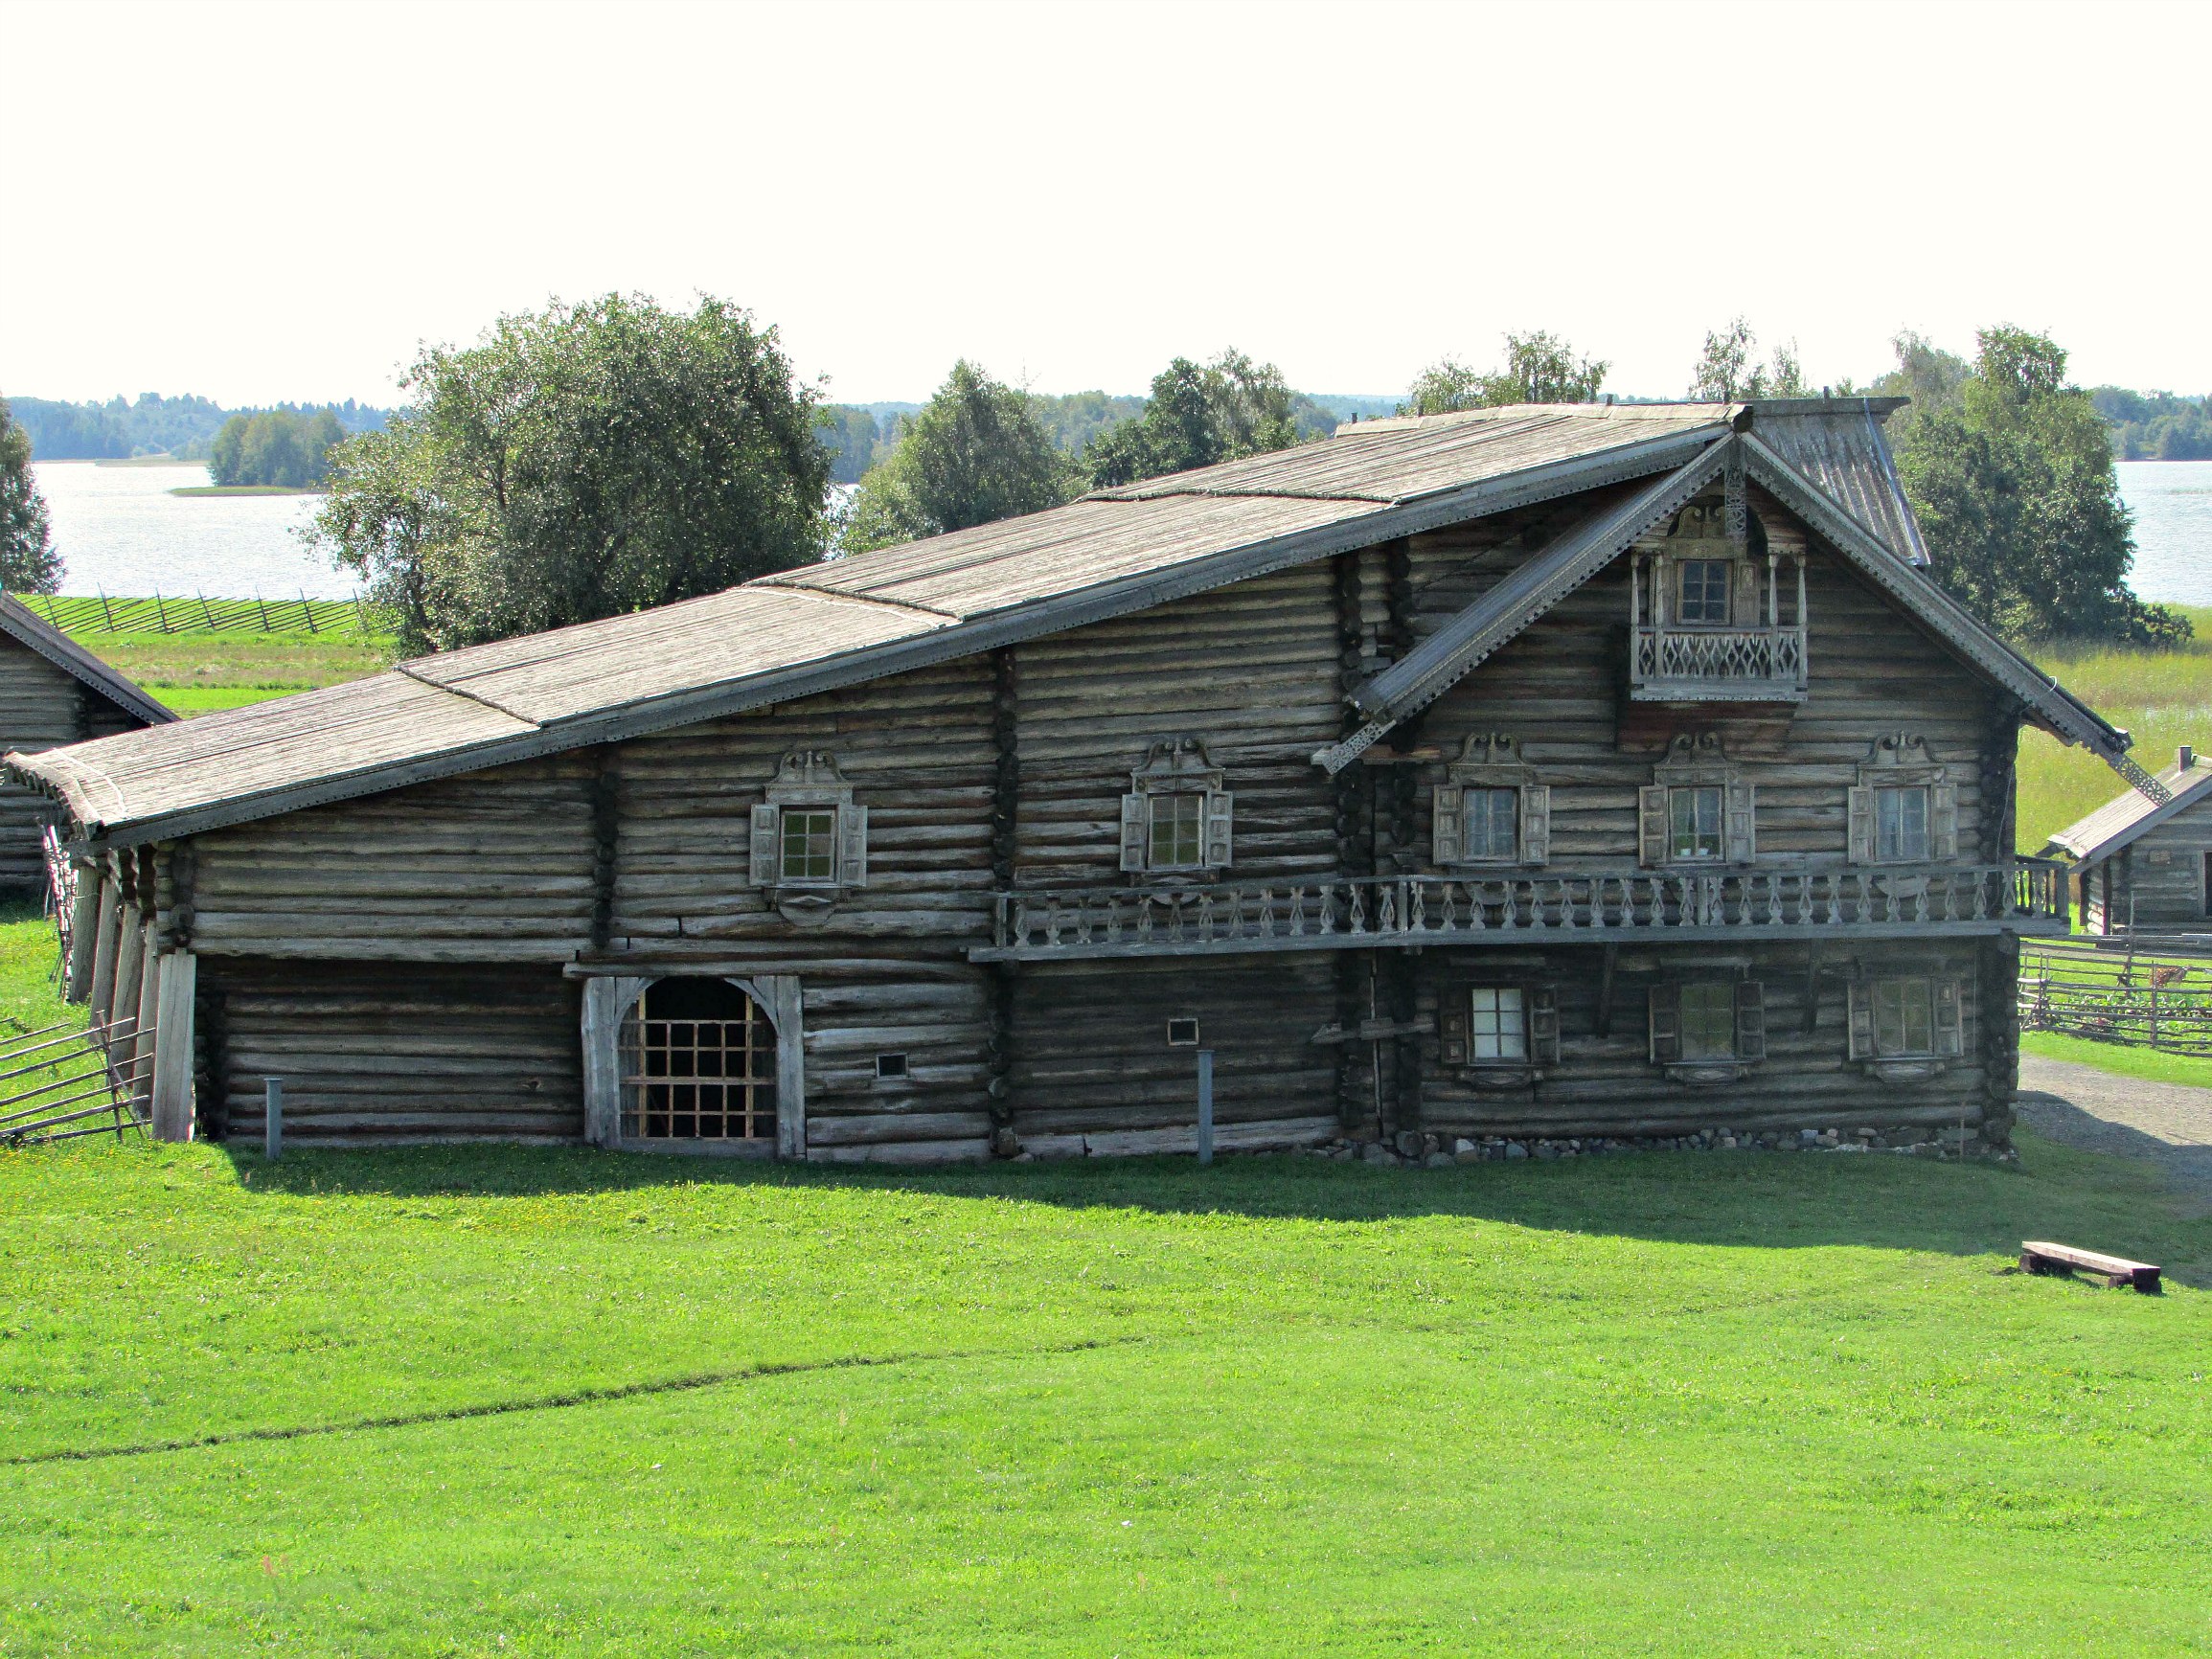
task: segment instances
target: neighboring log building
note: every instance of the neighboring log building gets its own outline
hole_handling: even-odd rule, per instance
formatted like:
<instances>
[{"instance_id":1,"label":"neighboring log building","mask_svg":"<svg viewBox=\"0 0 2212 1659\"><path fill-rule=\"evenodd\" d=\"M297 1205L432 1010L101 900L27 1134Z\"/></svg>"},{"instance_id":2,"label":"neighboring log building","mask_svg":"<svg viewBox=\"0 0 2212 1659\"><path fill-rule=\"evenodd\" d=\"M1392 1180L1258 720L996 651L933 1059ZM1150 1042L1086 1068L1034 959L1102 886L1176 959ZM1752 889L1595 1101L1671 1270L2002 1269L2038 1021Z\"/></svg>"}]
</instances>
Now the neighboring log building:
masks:
<instances>
[{"instance_id":1,"label":"neighboring log building","mask_svg":"<svg viewBox=\"0 0 2212 1659\"><path fill-rule=\"evenodd\" d=\"M126 678L82 648L11 595L0 594L0 744L25 754L172 721L177 717ZM42 831L61 817L43 792L11 784L0 784L0 889L36 892L47 884Z\"/></svg>"},{"instance_id":2,"label":"neighboring log building","mask_svg":"<svg viewBox=\"0 0 2212 1659\"><path fill-rule=\"evenodd\" d=\"M2044 853L2072 861L2083 928L2103 936L2134 932L2212 933L2212 763L2182 746L2175 762L2156 777L2168 798L2161 801L2132 789L2051 838Z\"/></svg>"},{"instance_id":3,"label":"neighboring log building","mask_svg":"<svg viewBox=\"0 0 2212 1659\"><path fill-rule=\"evenodd\" d=\"M377 678L49 754L9 756L11 773L57 795L107 877L89 892L72 988L104 1009L137 994L154 1034L160 1131L258 1134L264 1075L285 1077L290 1137L328 1144L477 1136L900 1163L1190 1148L1196 1047L1213 1050L1221 1144L1266 1148L1402 1131L1632 1136L1700 1128L1976 1124L2001 1144L2012 1118L2017 936L2066 928L2060 867L2013 856L2015 739L2023 721L2087 745L2142 783L2120 735L1980 627L1932 583L1878 429L1889 401L1519 408L1353 425L1329 442L1110 490L1050 511L805 569L663 609L410 662Z\"/></svg>"}]
</instances>

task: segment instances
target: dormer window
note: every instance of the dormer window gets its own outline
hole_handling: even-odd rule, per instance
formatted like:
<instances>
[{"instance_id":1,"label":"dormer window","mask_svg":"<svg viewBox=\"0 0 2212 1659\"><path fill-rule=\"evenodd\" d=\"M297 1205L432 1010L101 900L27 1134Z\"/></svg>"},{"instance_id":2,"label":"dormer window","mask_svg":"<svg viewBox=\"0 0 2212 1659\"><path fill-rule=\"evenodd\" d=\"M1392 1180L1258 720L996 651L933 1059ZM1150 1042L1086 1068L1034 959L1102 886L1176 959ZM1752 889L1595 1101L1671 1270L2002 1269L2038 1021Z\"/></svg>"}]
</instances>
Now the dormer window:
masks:
<instances>
[{"instance_id":1,"label":"dormer window","mask_svg":"<svg viewBox=\"0 0 2212 1659\"><path fill-rule=\"evenodd\" d=\"M1198 738L1184 737L1153 742L1143 764L1131 771L1131 791L1122 799L1120 864L1125 872L1193 877L1231 865L1233 849L1233 797L1225 788L1225 772L1213 764Z\"/></svg>"}]
</instances>

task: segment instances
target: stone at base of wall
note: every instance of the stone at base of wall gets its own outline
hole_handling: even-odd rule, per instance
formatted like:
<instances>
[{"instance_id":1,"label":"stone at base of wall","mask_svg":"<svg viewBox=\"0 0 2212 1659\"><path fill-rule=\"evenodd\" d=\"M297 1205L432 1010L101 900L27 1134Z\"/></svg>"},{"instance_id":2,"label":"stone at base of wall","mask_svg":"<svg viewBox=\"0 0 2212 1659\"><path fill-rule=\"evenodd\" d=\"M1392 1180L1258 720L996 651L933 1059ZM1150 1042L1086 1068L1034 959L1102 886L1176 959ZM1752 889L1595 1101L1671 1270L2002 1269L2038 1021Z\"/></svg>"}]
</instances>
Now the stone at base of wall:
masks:
<instances>
[{"instance_id":1,"label":"stone at base of wall","mask_svg":"<svg viewBox=\"0 0 2212 1659\"><path fill-rule=\"evenodd\" d=\"M1410 1168L1522 1160L1545 1161L1610 1153L1663 1151L1769 1151L1892 1154L2000 1162L2017 1162L2018 1150L1973 1132L1931 1134L1924 1125L1885 1129L1865 1126L1854 1130L1741 1131L1714 1127L1676 1137L1468 1138L1402 1130L1388 1143L1337 1139L1305 1150L1305 1155Z\"/></svg>"}]
</instances>

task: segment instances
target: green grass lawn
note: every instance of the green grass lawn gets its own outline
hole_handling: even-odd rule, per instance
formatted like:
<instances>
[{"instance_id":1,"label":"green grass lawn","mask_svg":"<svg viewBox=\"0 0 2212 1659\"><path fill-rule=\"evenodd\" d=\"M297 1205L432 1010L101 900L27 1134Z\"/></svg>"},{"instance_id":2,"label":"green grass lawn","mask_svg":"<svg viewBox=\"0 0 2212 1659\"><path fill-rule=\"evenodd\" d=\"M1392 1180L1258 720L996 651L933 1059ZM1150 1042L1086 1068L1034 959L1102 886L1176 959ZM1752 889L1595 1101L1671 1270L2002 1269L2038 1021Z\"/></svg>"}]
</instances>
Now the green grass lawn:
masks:
<instances>
[{"instance_id":1,"label":"green grass lawn","mask_svg":"<svg viewBox=\"0 0 2212 1659\"><path fill-rule=\"evenodd\" d=\"M293 692L361 678L383 670L392 661L393 648L388 639L315 634L300 629L287 632L185 630L173 632L74 632L73 637L176 712L187 716L251 704Z\"/></svg>"},{"instance_id":2,"label":"green grass lawn","mask_svg":"<svg viewBox=\"0 0 2212 1659\"><path fill-rule=\"evenodd\" d=\"M248 1148L94 1144L0 1154L0 1653L397 1655L1579 1653L2138 1654L2212 1648L2210 1412L2212 1233L2144 1168L2030 1142L2017 1169L1866 1154L1676 1154L1402 1171L1288 1158L1013 1166L908 1176L508 1148L294 1154L271 1167ZM2161 1261L2185 1283L2158 1300L2004 1272L2019 1239L2047 1235ZM34 1026L53 1016L51 937L21 919L0 928L0 1016Z\"/></svg>"}]
</instances>

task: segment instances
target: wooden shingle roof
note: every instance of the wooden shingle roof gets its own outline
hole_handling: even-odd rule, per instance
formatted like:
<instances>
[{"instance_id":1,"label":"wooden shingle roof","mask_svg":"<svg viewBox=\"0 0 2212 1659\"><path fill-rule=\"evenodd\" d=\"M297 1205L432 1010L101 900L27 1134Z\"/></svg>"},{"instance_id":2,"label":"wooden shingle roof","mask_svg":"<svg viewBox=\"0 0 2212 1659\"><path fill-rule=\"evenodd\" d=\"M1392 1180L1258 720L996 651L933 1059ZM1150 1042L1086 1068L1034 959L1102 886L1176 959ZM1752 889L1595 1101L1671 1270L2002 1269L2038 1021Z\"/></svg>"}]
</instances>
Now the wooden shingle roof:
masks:
<instances>
[{"instance_id":1,"label":"wooden shingle roof","mask_svg":"<svg viewBox=\"0 0 2212 1659\"><path fill-rule=\"evenodd\" d=\"M174 722L178 716L116 670L75 642L11 594L0 593L0 630L104 698L149 726Z\"/></svg>"},{"instance_id":2,"label":"wooden shingle roof","mask_svg":"<svg viewBox=\"0 0 2212 1659\"><path fill-rule=\"evenodd\" d=\"M1092 494L1055 510L771 576L696 601L406 662L385 675L192 721L7 761L11 775L58 795L86 832L119 846L161 838L758 707L1103 620L1289 565L1544 500L1674 470L1725 440L1746 414L1740 404L1527 406L1349 425L1329 441Z\"/></svg>"},{"instance_id":3,"label":"wooden shingle roof","mask_svg":"<svg viewBox=\"0 0 2212 1659\"><path fill-rule=\"evenodd\" d=\"M2096 863L2114 854L2153 828L2212 797L2212 758L2192 755L2186 766L2178 760L2156 775L2158 783L2166 788L2171 798L2162 803L2133 789L2120 795L2051 837L2046 849L2064 854L2079 864Z\"/></svg>"}]
</instances>

